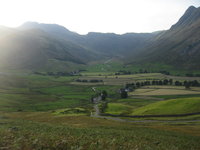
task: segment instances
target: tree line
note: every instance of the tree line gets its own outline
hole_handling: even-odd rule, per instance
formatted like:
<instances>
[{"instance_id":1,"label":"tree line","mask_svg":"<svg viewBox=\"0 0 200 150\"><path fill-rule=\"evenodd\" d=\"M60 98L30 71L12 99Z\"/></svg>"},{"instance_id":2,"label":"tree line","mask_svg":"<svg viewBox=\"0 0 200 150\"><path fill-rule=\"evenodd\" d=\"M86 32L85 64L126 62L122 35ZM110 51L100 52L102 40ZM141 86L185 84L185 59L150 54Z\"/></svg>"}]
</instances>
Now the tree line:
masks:
<instances>
[{"instance_id":1,"label":"tree line","mask_svg":"<svg viewBox=\"0 0 200 150\"><path fill-rule=\"evenodd\" d=\"M150 71L143 69L145 70L141 69L138 71L133 72L124 70L120 70L114 74L117 75L128 75L135 74L148 73L161 73L166 75L170 75L170 72L168 71L163 70L155 72Z\"/></svg>"},{"instance_id":2,"label":"tree line","mask_svg":"<svg viewBox=\"0 0 200 150\"><path fill-rule=\"evenodd\" d=\"M94 83L103 82L103 80L94 79L90 80L82 79L76 79L76 82L81 82L88 83L86 82Z\"/></svg>"},{"instance_id":3,"label":"tree line","mask_svg":"<svg viewBox=\"0 0 200 150\"><path fill-rule=\"evenodd\" d=\"M160 80L146 81L133 83L129 83L125 85L125 89L133 90L142 86L151 85L171 85L180 86L184 86L188 88L189 87L199 87L200 85L200 84L197 80L191 81L173 81L173 79L163 79L165 80Z\"/></svg>"},{"instance_id":4,"label":"tree line","mask_svg":"<svg viewBox=\"0 0 200 150\"><path fill-rule=\"evenodd\" d=\"M171 73L170 72L165 70L155 71L149 71L145 69L141 69L140 70L133 72L124 70L120 70L114 74L117 75L127 75L134 74L149 73L160 73L166 75L171 75ZM196 73L198 74L192 73L186 73L185 76L190 77L200 77L200 74ZM176 75L179 76L181 75Z\"/></svg>"},{"instance_id":5,"label":"tree line","mask_svg":"<svg viewBox=\"0 0 200 150\"><path fill-rule=\"evenodd\" d=\"M34 72L34 74L45 76L53 76L57 77L64 76L71 76L80 75L78 73L80 72L77 71L73 71L75 72Z\"/></svg>"},{"instance_id":6,"label":"tree line","mask_svg":"<svg viewBox=\"0 0 200 150\"><path fill-rule=\"evenodd\" d=\"M121 88L119 91L121 98L127 98L128 96L128 92L131 92L138 88L143 87L141 86L152 85L170 85L181 86L185 86L186 89L189 89L191 87L200 87L200 83L196 80L192 81L186 81L180 82L182 81L175 81L174 83L173 79L166 79L162 80L159 80L147 81L132 83L127 83L125 86L125 88Z\"/></svg>"}]
</instances>

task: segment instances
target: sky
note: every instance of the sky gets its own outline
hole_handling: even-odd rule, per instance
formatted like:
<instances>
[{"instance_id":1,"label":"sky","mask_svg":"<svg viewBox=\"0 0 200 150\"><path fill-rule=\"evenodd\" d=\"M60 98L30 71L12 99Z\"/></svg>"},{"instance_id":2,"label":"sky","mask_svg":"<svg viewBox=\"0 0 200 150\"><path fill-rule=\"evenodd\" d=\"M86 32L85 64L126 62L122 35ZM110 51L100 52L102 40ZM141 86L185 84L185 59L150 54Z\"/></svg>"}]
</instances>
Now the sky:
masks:
<instances>
[{"instance_id":1,"label":"sky","mask_svg":"<svg viewBox=\"0 0 200 150\"><path fill-rule=\"evenodd\" d=\"M192 5L196 7L200 7L200 0L0 0L0 25L11 27L15 27L19 26L25 22L30 21L35 21L41 23L53 23L61 25L72 31L74 31L80 34L86 34L89 32L112 32L116 33L121 34L129 32L150 32L169 29L172 25L176 23L180 17L181 17L188 7Z\"/></svg>"}]
</instances>

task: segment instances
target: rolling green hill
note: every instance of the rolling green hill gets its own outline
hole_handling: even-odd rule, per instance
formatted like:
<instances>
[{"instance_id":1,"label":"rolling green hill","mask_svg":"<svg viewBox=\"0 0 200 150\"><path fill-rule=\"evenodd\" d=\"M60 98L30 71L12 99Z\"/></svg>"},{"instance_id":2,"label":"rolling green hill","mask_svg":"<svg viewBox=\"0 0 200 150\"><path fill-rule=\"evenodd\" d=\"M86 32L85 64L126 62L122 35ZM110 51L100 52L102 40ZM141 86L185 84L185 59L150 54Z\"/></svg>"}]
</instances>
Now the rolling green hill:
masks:
<instances>
[{"instance_id":1,"label":"rolling green hill","mask_svg":"<svg viewBox=\"0 0 200 150\"><path fill-rule=\"evenodd\" d=\"M193 113L200 112L200 98L198 97L193 97L191 98L182 98L174 99L158 102L144 106L135 110L131 115L165 115L182 114Z\"/></svg>"}]
</instances>

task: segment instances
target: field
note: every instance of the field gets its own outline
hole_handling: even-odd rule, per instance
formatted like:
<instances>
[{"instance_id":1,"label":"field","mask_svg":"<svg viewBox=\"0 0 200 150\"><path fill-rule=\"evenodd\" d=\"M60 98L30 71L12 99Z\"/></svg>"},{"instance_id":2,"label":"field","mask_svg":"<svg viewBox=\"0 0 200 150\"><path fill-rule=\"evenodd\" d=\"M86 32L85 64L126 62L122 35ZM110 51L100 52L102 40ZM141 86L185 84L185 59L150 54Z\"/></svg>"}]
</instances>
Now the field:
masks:
<instances>
[{"instance_id":1,"label":"field","mask_svg":"<svg viewBox=\"0 0 200 150\"><path fill-rule=\"evenodd\" d=\"M147 86L143 87L134 91L135 92L130 93L130 95L152 95L150 96L155 95L183 95L196 94L200 94L200 88L194 87L193 89L193 87L189 89L185 89L185 87L183 86L178 87L176 86Z\"/></svg>"},{"instance_id":2,"label":"field","mask_svg":"<svg viewBox=\"0 0 200 150\"><path fill-rule=\"evenodd\" d=\"M181 98L173 99L162 101L155 103L147 105L135 110L132 114L133 115L143 115L147 114L150 115L154 115L158 114L161 115L176 114L180 114L195 113L200 111L200 98L198 97L193 97L191 98Z\"/></svg>"},{"instance_id":3,"label":"field","mask_svg":"<svg viewBox=\"0 0 200 150\"><path fill-rule=\"evenodd\" d=\"M146 73L140 74L122 75L114 75L114 73L100 74L99 72L97 73L82 73L82 76L79 77L79 79L84 80L92 80L94 79L103 80L103 83L85 83L72 81L71 84L80 85L123 85L126 83L138 82L145 81L159 80L170 79L181 81L185 81L186 80L190 81L197 80L199 81L200 79L200 77L184 77L178 76L180 77L174 76L164 75L160 73Z\"/></svg>"},{"instance_id":4,"label":"field","mask_svg":"<svg viewBox=\"0 0 200 150\"><path fill-rule=\"evenodd\" d=\"M117 115L126 114L133 108L130 106L119 103L109 103L105 112L106 113Z\"/></svg>"},{"instance_id":5,"label":"field","mask_svg":"<svg viewBox=\"0 0 200 150\"><path fill-rule=\"evenodd\" d=\"M142 70L146 70L149 72L159 72L165 70L169 71L171 75L178 76L183 76L189 73L199 74L200 72L199 70L194 70L186 71L185 69L175 68L173 66L165 64L159 63L152 63L134 64L129 64L125 65L121 62L119 60L109 59L111 60L107 60L100 62L96 62L92 63L84 68L86 71L82 74L85 75L95 75L93 74L100 75L98 74L105 75L109 75L114 74L114 73L119 71L120 70L135 72L139 72Z\"/></svg>"},{"instance_id":6,"label":"field","mask_svg":"<svg viewBox=\"0 0 200 150\"><path fill-rule=\"evenodd\" d=\"M91 97L104 90L108 92L107 103L104 113L116 115L127 115L172 114L192 113L200 111L200 91L199 87L193 87L187 90L182 86L145 86L128 93L129 98L120 98L119 89L123 87L127 82L131 82L158 79L166 79L168 77L159 73L127 75L111 75L106 74L102 75L91 71L81 76L67 76L63 77L45 76L30 74L18 74L0 75L0 150L46 150L50 149L61 150L69 149L76 150L103 149L114 150L118 149L123 150L133 149L144 150L148 149L157 150L179 150L200 149L200 115L195 115L182 117L150 118L134 118L112 117L112 119L106 118L91 117L91 112L95 112L94 105L91 101ZM74 81L79 78L84 79L102 79L105 84L89 83L81 83ZM179 80L184 80L182 76ZM120 122L119 119L125 119Z\"/></svg>"}]
</instances>

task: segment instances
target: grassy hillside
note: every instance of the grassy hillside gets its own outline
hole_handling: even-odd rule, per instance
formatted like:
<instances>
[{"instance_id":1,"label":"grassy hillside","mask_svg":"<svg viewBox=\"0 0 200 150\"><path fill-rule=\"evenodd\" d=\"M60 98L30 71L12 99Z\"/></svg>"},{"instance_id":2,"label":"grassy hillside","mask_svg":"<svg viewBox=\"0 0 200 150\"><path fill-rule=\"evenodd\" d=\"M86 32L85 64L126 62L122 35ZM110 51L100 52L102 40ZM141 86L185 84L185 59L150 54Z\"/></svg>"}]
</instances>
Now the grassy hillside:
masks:
<instances>
[{"instance_id":1,"label":"grassy hillside","mask_svg":"<svg viewBox=\"0 0 200 150\"><path fill-rule=\"evenodd\" d=\"M182 114L191 113L200 112L200 98L198 97L194 97L190 98L182 98L174 99L158 102L144 106L135 110L131 115L156 115L176 114Z\"/></svg>"},{"instance_id":2,"label":"grassy hillside","mask_svg":"<svg viewBox=\"0 0 200 150\"><path fill-rule=\"evenodd\" d=\"M88 49L92 52L96 52L99 56L102 55L102 60L106 57L110 58L111 57L117 57L122 58L120 57L126 56L133 51L138 48L144 47L149 41L152 38L157 34L155 33L129 33L121 35L116 34L112 33L101 33L91 32L86 35L80 35L74 32L70 31L64 27L59 25L53 24L40 24L36 22L28 22L23 24L20 28L21 29L40 29L57 38L64 39L73 43L77 45L81 45L83 47ZM124 50L126 51L124 54Z\"/></svg>"},{"instance_id":3,"label":"grassy hillside","mask_svg":"<svg viewBox=\"0 0 200 150\"><path fill-rule=\"evenodd\" d=\"M36 29L20 31L20 30L5 28L0 28L0 33L4 33L0 37L0 43L1 41L0 50L1 48L0 55L0 70L35 70L50 71L54 70L65 71L71 71L73 67L75 71L75 69L91 60L95 60L99 57L94 53L78 45L72 43L63 39L58 39L51 36L42 30Z\"/></svg>"},{"instance_id":4,"label":"grassy hillside","mask_svg":"<svg viewBox=\"0 0 200 150\"><path fill-rule=\"evenodd\" d=\"M60 150L67 149L74 150L78 149L83 150L94 150L92 149L101 150L114 150L118 149L123 150L130 150L135 149L142 150L146 149L163 150L171 150L176 149L180 150L199 149L199 142L200 140L198 136L199 132L199 127L194 128L190 125L177 128L176 125L172 126L168 126L150 125L147 126L141 125L140 126L131 124L114 122L102 119L95 119L83 116L78 116L74 117L68 116L55 117L47 113L45 114L21 114L16 114L6 115L11 119L0 119L1 126L0 127L0 147L9 149L18 150L37 150L41 149L45 150L50 149ZM185 132L189 129L187 128L191 129L189 133Z\"/></svg>"},{"instance_id":5,"label":"grassy hillside","mask_svg":"<svg viewBox=\"0 0 200 150\"><path fill-rule=\"evenodd\" d=\"M130 98L132 97L125 99L120 99L110 100L110 101L107 106L104 113L118 115L130 115L133 111L134 110L143 106L145 106L149 104L154 103L160 101L157 99L148 99L148 97L144 98L146 97L136 98Z\"/></svg>"}]
</instances>

